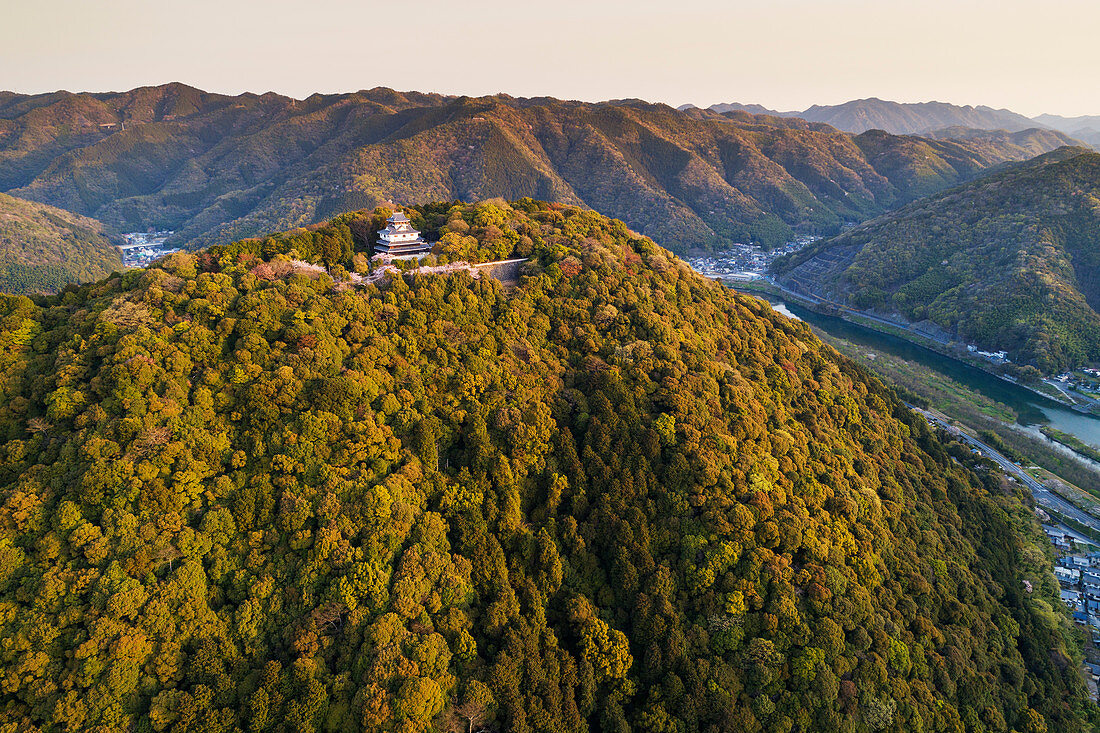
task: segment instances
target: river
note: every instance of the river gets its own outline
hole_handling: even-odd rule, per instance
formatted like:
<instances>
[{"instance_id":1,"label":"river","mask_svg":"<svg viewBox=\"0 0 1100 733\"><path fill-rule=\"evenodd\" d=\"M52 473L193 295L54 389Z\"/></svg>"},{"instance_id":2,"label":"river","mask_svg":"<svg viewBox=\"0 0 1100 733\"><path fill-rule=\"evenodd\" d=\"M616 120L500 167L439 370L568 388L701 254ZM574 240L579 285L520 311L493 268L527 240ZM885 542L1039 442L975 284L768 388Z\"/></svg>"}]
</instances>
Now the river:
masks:
<instances>
[{"instance_id":1,"label":"river","mask_svg":"<svg viewBox=\"0 0 1100 733\"><path fill-rule=\"evenodd\" d=\"M943 355L896 336L870 329L835 316L822 315L776 297L753 293L759 297L765 297L777 311L790 317L805 321L827 333L873 350L884 352L939 372L970 389L991 399L1007 405L1017 413L1019 423L1025 427L1045 424L1075 436L1084 442L1100 449L1100 418L1080 413L1014 384L957 360Z\"/></svg>"}]
</instances>

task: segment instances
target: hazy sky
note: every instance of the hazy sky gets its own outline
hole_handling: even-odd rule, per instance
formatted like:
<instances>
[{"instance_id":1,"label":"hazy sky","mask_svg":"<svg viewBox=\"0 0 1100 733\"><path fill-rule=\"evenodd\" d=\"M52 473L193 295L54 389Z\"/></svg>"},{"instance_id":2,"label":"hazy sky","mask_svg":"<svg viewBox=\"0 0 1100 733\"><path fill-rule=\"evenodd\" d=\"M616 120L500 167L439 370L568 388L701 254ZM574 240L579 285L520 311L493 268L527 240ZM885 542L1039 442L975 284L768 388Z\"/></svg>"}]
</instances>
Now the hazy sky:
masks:
<instances>
[{"instance_id":1,"label":"hazy sky","mask_svg":"<svg viewBox=\"0 0 1100 733\"><path fill-rule=\"evenodd\" d=\"M384 3L367 0L0 0L0 89L28 92L126 89L177 80L216 92L275 91L298 97L379 86L472 95L505 92L518 96L548 95L583 100L635 97L671 103L757 102L783 111L871 96L904 101L933 100L1011 108L1022 113L1100 114L1100 42L1100 3L1096 0L815 0L663 0L559 0L535 3L522 0L398 0Z\"/></svg>"}]
</instances>

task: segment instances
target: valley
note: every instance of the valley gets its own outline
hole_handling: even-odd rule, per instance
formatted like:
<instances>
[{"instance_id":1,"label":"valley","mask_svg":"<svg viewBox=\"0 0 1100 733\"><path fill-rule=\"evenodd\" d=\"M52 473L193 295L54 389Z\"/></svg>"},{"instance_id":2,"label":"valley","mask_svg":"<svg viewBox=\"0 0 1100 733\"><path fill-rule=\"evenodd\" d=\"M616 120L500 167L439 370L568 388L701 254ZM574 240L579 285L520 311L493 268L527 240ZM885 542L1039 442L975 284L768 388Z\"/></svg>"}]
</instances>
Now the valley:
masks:
<instances>
[{"instance_id":1,"label":"valley","mask_svg":"<svg viewBox=\"0 0 1100 733\"><path fill-rule=\"evenodd\" d=\"M896 315L910 324L926 324L957 343L974 345L973 351L1008 352L1007 373L1026 382L1038 382L1038 377L1082 369L1100 360L1100 323L1096 285L1100 264L1093 241L1099 230L1096 193L1100 193L1100 154L1067 148L1004 169L877 218L777 261L773 267L776 281L794 291L842 304L849 309ZM1093 400L1062 388L1068 378L1045 386L1065 398L1088 406Z\"/></svg>"},{"instance_id":2,"label":"valley","mask_svg":"<svg viewBox=\"0 0 1100 733\"><path fill-rule=\"evenodd\" d=\"M123 264L128 267L144 267L163 256L179 251L178 247L167 246L166 242L173 233L172 231L162 231L158 232L133 232L122 235L125 241L119 248L122 253Z\"/></svg>"}]
</instances>

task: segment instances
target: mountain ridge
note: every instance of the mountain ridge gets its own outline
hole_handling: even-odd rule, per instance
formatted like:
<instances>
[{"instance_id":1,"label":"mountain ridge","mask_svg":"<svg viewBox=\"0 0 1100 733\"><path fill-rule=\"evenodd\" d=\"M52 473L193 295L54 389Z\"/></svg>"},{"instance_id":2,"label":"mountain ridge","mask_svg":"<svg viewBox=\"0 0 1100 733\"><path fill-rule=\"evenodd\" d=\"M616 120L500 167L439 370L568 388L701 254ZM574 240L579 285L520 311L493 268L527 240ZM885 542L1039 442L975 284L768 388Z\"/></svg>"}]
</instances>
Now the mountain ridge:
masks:
<instances>
[{"instance_id":1,"label":"mountain ridge","mask_svg":"<svg viewBox=\"0 0 1100 733\"><path fill-rule=\"evenodd\" d=\"M947 128L982 130L1004 130L1011 133L1030 129L1055 130L1094 147L1100 143L1100 116L1065 117L1060 115L1044 114L1031 118L1004 108L997 109L983 105L958 105L941 102L902 103L871 97L832 105L814 105L802 111L775 111L758 104L722 103L711 105L708 110L716 112L742 111L779 117L793 117L830 124L840 130L857 134L872 129L880 129L895 134L912 134L923 135ZM699 109L688 103L679 109Z\"/></svg>"},{"instance_id":2,"label":"mountain ridge","mask_svg":"<svg viewBox=\"0 0 1100 733\"><path fill-rule=\"evenodd\" d=\"M1090 115L1070 117L1048 114L1036 116L1035 120L1053 129L1057 129L1080 139L1095 147L1100 147L1100 115Z\"/></svg>"},{"instance_id":3,"label":"mountain ridge","mask_svg":"<svg viewBox=\"0 0 1100 733\"><path fill-rule=\"evenodd\" d=\"M942 102L898 103L872 97L836 105L814 105L799 114L805 118L814 121L825 122L845 131L862 132L868 129L881 129L897 134L919 134L936 129L955 126L977 129L1003 129L1009 132L1017 132L1039 126L1034 120L1005 109L995 109L985 106L960 106Z\"/></svg>"},{"instance_id":4,"label":"mountain ridge","mask_svg":"<svg viewBox=\"0 0 1100 733\"><path fill-rule=\"evenodd\" d=\"M0 105L0 190L98 218L118 230L174 229L177 243L196 247L323 221L327 216L392 200L404 201L536 197L579 203L618 216L637 230L681 251L750 240L774 245L794 232L830 233L925 194L968 179L987 168L1029 153L1030 146L993 141L881 139L845 135L821 124L740 113L685 112L636 100L596 103L502 96L470 98L376 89L296 100L275 94L226 96L175 84L114 94L55 94L4 98ZM863 148L872 145L876 162L869 162Z\"/></svg>"}]
</instances>

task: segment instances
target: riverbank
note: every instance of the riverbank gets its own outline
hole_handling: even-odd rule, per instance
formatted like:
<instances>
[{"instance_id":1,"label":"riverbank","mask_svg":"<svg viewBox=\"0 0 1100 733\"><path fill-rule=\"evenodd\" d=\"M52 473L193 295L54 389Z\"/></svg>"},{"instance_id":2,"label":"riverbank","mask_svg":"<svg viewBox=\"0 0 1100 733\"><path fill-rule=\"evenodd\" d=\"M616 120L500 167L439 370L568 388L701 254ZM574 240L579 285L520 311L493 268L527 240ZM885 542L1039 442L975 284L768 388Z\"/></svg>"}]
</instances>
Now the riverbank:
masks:
<instances>
[{"instance_id":1,"label":"riverbank","mask_svg":"<svg viewBox=\"0 0 1100 733\"><path fill-rule=\"evenodd\" d=\"M1100 475L1100 462L1093 460L1045 434L1042 430L1043 426L1038 425L1026 426L1017 424L1010 426L1015 430L1046 446L1079 463Z\"/></svg>"},{"instance_id":2,"label":"riverbank","mask_svg":"<svg viewBox=\"0 0 1100 733\"><path fill-rule=\"evenodd\" d=\"M967 358L965 352L951 346L949 341L936 338L909 325L905 325L816 296L793 291L770 279L747 281L719 278L727 287L750 294L764 294L796 302L800 306L823 315L834 316L858 325L905 339L939 354L980 370L992 376L1042 397L1084 414L1095 415L1094 405L1081 405L1066 396L1062 391L1043 382L1049 391L1025 383L994 370L987 361L975 358Z\"/></svg>"},{"instance_id":3,"label":"riverbank","mask_svg":"<svg viewBox=\"0 0 1100 733\"><path fill-rule=\"evenodd\" d=\"M1095 463L1100 463L1100 451L1084 443L1072 435L1048 426L1041 426L1039 429L1041 433L1050 439L1065 446L1072 451L1090 460Z\"/></svg>"}]
</instances>

